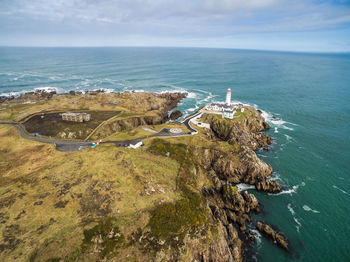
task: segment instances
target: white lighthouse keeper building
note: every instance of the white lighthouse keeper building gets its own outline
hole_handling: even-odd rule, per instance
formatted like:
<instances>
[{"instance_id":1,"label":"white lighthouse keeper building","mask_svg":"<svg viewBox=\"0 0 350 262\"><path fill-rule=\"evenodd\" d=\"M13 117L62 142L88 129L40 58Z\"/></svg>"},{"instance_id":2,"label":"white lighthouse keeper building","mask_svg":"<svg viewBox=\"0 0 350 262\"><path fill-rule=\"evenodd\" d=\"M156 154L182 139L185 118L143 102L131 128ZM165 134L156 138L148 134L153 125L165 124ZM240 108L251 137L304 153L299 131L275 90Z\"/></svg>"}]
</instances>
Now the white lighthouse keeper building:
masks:
<instances>
[{"instance_id":1,"label":"white lighthouse keeper building","mask_svg":"<svg viewBox=\"0 0 350 262\"><path fill-rule=\"evenodd\" d=\"M226 104L229 105L231 104L231 89L229 88L227 89L226 98Z\"/></svg>"}]
</instances>

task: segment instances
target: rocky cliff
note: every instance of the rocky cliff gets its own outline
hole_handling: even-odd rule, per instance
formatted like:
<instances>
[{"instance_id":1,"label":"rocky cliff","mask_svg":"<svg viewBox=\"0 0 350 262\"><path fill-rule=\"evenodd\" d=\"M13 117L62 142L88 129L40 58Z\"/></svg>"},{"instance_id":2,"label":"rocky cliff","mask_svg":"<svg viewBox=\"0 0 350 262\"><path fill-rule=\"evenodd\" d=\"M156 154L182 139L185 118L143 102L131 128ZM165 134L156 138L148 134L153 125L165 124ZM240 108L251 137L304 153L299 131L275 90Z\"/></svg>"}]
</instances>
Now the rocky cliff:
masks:
<instances>
[{"instance_id":1,"label":"rocky cliff","mask_svg":"<svg viewBox=\"0 0 350 262\"><path fill-rule=\"evenodd\" d=\"M281 186L275 181L270 180L269 177L272 172L272 167L258 158L254 150L262 147L266 148L272 143L272 139L267 135L260 132L269 129L269 125L265 121L260 112L250 107L246 107L247 114L236 119L231 120L227 119L223 119L217 115L207 114L203 114L202 121L209 123L211 128L206 134L207 138L213 141L226 141L232 146L232 150L221 150L217 148L197 147L195 155L203 168L207 170L208 174L212 180L214 186L202 188L202 193L208 201L208 204L213 215L225 228L229 239L236 235L237 229L241 238L236 238L236 242L254 239L253 233L247 230L246 223L252 223L250 212L259 212L259 202L255 196L245 191L243 193L239 192L233 184L244 183L254 185L257 190L274 193L281 191ZM288 241L284 234L275 231L265 223L258 222L256 226L258 230L271 239L279 246L288 251ZM242 248L240 248L237 252L242 252ZM234 252L231 248L231 256Z\"/></svg>"},{"instance_id":2,"label":"rocky cliff","mask_svg":"<svg viewBox=\"0 0 350 262\"><path fill-rule=\"evenodd\" d=\"M272 167L258 158L254 150L271 145L272 139L262 132L269 127L259 112L253 108L249 108L249 114L237 120L222 119L216 115L204 114L201 120L210 124L211 129L197 136L198 140L190 144L173 144L160 140L153 141L151 148L152 153L169 156L182 163L183 168L178 175L177 182L180 186L185 185L195 192L199 190L205 201L199 202L195 206L202 206L207 214L207 219L203 226L213 223L208 221L214 220L217 232L216 237L216 243L207 240L207 244L201 243L201 238L196 235L192 235L187 242L183 242L186 249L192 251L186 254L188 260L178 257L178 261L192 261L196 259L200 261L243 261L246 255L244 252L246 243L255 239L253 232L247 229L248 223L252 227L253 223L250 212L260 213L260 206L256 197L246 191L240 193L234 184L243 183L254 185L257 190L274 193L281 191L281 186L275 181L268 179L272 172ZM202 171L210 182L199 187L198 175ZM202 250L203 246L206 247L206 252L200 251L194 252L194 250ZM164 261L171 261L168 255ZM204 234L210 235L207 230ZM278 235L281 241L283 239ZM277 233L272 236L276 237Z\"/></svg>"},{"instance_id":3,"label":"rocky cliff","mask_svg":"<svg viewBox=\"0 0 350 262\"><path fill-rule=\"evenodd\" d=\"M114 133L132 129L137 127L141 125L153 125L162 124L166 122L170 119L168 115L169 111L177 106L179 102L187 96L187 93L164 93L162 94L154 94L157 98L161 98L162 103L152 103L148 106L147 111L143 114L139 116L124 117L123 119L117 119L109 122L103 125L95 132L93 137L103 138L110 135Z\"/></svg>"},{"instance_id":4,"label":"rocky cliff","mask_svg":"<svg viewBox=\"0 0 350 262\"><path fill-rule=\"evenodd\" d=\"M249 107L251 114L236 121L232 120L222 119L216 115L207 114L203 114L202 120L210 124L211 130L207 132L208 139L226 141L232 146L233 150L228 153L217 150L202 148L198 155L202 156L200 160L203 166L208 170L213 169L217 174L219 178L232 183L245 183L255 185L256 189L269 192L279 192L282 188L276 181L272 181L268 179L272 172L272 167L258 158L254 150L262 147L267 148L272 142L272 138L260 132L269 129L269 125L265 121L260 112L253 108Z\"/></svg>"}]
</instances>

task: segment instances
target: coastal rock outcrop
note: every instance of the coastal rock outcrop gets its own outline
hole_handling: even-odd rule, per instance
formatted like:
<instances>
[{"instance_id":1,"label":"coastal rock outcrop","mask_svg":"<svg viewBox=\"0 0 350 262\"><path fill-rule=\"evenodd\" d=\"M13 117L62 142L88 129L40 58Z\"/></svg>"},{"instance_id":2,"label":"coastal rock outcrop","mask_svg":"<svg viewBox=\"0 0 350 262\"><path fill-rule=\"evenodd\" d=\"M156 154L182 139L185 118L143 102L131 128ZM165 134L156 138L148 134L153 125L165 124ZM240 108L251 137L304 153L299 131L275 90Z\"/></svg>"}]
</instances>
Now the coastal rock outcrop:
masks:
<instances>
[{"instance_id":1,"label":"coastal rock outcrop","mask_svg":"<svg viewBox=\"0 0 350 262\"><path fill-rule=\"evenodd\" d=\"M233 120L222 119L214 115L203 114L202 120L210 124L211 130L207 131L206 135L208 139L215 141L215 139L225 141L232 145L232 152L220 150L216 148L200 148L196 154L200 156L199 160L202 167L206 169L208 173L212 178L213 186L206 188L202 188L202 193L208 201L208 204L213 215L227 230L228 236L235 235L234 230L237 234L237 228L241 233L241 240L254 241L255 237L251 231L247 231L246 223L251 223L252 219L250 215L252 211L256 213L260 212L258 199L252 194L249 194L247 191L241 192L232 184L244 183L254 185L257 190L273 193L280 192L281 188L279 183L268 179L272 172L272 167L257 157L254 151L259 148L267 148L272 142L272 138L260 132L270 128L259 111L249 108L254 114L242 119L237 120ZM282 233L276 232L268 225L257 222L257 229L272 239L281 247L288 251L288 240Z\"/></svg>"},{"instance_id":2,"label":"coastal rock outcrop","mask_svg":"<svg viewBox=\"0 0 350 262\"><path fill-rule=\"evenodd\" d=\"M270 128L270 127L265 121L260 112L249 106L249 110L253 112L248 118L238 119L231 121L224 119L219 118L215 115L209 114L203 114L202 120L210 124L211 129L215 135L215 136L224 141L228 141L232 145L238 143L241 145L247 146L253 150L263 147L267 148L267 146L272 144L272 138L265 134L259 133L261 132Z\"/></svg>"},{"instance_id":3,"label":"coastal rock outcrop","mask_svg":"<svg viewBox=\"0 0 350 262\"><path fill-rule=\"evenodd\" d=\"M289 251L289 242L287 238L284 234L280 232L276 232L272 227L265 223L261 221L258 221L256 224L256 228L264 235L270 239L276 244L287 251Z\"/></svg>"},{"instance_id":4,"label":"coastal rock outcrop","mask_svg":"<svg viewBox=\"0 0 350 262\"><path fill-rule=\"evenodd\" d=\"M177 119L183 115L181 111L177 110L175 110L170 114L170 118L171 120L175 120Z\"/></svg>"},{"instance_id":5,"label":"coastal rock outcrop","mask_svg":"<svg viewBox=\"0 0 350 262\"><path fill-rule=\"evenodd\" d=\"M281 186L276 181L272 181L268 179L272 172L272 167L257 157L256 153L246 146L239 147L239 153L235 152L231 153L224 152L216 149L202 148L198 148L196 155L200 156L198 160L205 169L214 171L219 179L236 184L243 183L254 185L259 190L267 192L277 192L281 191Z\"/></svg>"},{"instance_id":6,"label":"coastal rock outcrop","mask_svg":"<svg viewBox=\"0 0 350 262\"><path fill-rule=\"evenodd\" d=\"M11 101L15 100L19 102L28 101L37 101L43 99L49 99L56 95L56 90L52 89L38 89L32 92L27 92L23 94L18 97L13 96L15 95L4 96L0 96L0 103L6 102L7 101Z\"/></svg>"}]
</instances>

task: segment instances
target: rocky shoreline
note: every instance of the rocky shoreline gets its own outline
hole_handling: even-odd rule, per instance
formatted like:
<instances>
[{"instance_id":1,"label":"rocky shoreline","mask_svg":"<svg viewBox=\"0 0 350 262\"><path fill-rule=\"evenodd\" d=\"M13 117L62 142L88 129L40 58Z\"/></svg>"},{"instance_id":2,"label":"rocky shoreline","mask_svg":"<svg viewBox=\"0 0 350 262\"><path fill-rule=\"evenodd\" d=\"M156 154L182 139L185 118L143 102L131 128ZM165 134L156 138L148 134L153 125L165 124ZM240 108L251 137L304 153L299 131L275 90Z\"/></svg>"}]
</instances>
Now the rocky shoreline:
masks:
<instances>
[{"instance_id":1,"label":"rocky shoreline","mask_svg":"<svg viewBox=\"0 0 350 262\"><path fill-rule=\"evenodd\" d=\"M272 193L280 192L282 188L278 182L268 179L272 172L272 167L257 157L254 151L260 148L268 148L272 143L272 138L261 132L270 128L262 116L260 112L251 107L249 108L254 114L251 118L233 123L229 121L219 119L212 115L204 114L202 119L210 124L211 130L207 132L207 136L212 140L226 141L238 150L231 155L226 153L215 150L205 149L201 152L203 157L201 164L207 171L213 182L214 186L208 188L202 187L202 193L206 199L213 215L222 225L226 230L224 234L231 252L231 257L229 261L243 261L245 256L243 245L249 245L250 242L255 240L254 232L247 230L246 224L254 225L251 216L251 212L260 213L260 205L256 197L246 191L240 193L234 185L240 183L245 183L254 186L256 190ZM273 241L273 243L285 250L289 252L289 242L287 238L283 233L276 231L265 222L258 221L255 226L262 234Z\"/></svg>"}]
</instances>

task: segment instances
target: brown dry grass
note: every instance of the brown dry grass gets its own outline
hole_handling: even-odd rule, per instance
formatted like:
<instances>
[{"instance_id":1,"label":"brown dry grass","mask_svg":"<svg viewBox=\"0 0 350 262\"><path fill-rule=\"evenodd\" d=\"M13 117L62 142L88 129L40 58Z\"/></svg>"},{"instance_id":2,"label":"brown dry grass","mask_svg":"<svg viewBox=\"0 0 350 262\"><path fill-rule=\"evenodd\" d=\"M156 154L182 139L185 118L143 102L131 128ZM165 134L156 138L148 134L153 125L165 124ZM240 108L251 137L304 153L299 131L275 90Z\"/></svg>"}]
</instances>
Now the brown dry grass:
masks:
<instances>
[{"instance_id":1,"label":"brown dry grass","mask_svg":"<svg viewBox=\"0 0 350 262\"><path fill-rule=\"evenodd\" d=\"M147 211L157 203L167 201L173 201L179 198L175 190L175 179L179 166L177 162L166 157L152 155L143 149L133 150L118 148L108 144L92 149L69 153L58 152L52 145L22 139L14 128L0 125L0 180L0 216L1 220L0 229L0 245L3 244L0 261L28 261L30 256L35 257L35 261L45 261L50 258L57 257L75 258L81 256L81 244L83 237L83 230L96 220L105 217L112 216L116 218L123 234L129 234L138 227L143 227L147 224L148 218ZM149 195L140 196L141 192L151 185L157 191ZM86 261L95 261L95 256L85 256ZM133 248L127 247L128 253ZM159 189L165 190L162 194Z\"/></svg>"}]
</instances>

